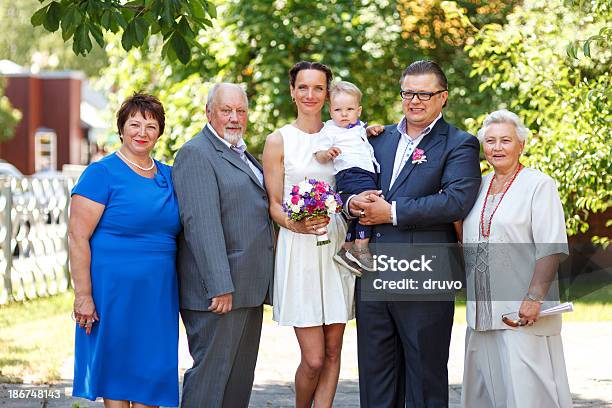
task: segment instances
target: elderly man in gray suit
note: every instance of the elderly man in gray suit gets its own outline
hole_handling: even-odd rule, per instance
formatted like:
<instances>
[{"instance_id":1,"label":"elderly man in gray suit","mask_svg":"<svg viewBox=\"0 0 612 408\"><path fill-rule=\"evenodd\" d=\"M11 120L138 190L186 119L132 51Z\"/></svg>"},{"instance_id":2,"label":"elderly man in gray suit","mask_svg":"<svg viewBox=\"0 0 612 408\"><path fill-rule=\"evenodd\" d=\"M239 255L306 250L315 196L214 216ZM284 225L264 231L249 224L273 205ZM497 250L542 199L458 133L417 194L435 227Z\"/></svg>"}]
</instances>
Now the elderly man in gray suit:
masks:
<instances>
[{"instance_id":1,"label":"elderly man in gray suit","mask_svg":"<svg viewBox=\"0 0 612 408\"><path fill-rule=\"evenodd\" d=\"M183 231L179 238L177 267L179 277L181 314L187 333L190 353L194 359L193 367L185 372L181 408L247 407L251 393L262 325L262 306L272 287L274 260L274 233L268 210L268 198L263 183L262 167L248 151L242 138L247 126L248 103L246 93L236 84L222 83L214 85L209 94L206 109L208 123L200 133L181 148L175 159L172 176L178 200Z\"/></svg>"}]
</instances>

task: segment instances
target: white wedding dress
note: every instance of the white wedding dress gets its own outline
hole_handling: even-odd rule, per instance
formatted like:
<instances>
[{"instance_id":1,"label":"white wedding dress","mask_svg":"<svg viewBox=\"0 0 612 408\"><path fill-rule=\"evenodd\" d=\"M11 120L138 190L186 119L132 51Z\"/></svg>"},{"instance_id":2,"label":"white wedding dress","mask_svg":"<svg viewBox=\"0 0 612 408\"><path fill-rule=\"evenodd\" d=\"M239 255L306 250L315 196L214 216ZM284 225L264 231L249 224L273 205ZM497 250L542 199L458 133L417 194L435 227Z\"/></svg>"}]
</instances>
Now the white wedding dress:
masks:
<instances>
[{"instance_id":1,"label":"white wedding dress","mask_svg":"<svg viewBox=\"0 0 612 408\"><path fill-rule=\"evenodd\" d=\"M317 246L317 239L315 235L295 233L282 227L279 232L276 252L273 309L273 319L283 326L307 327L346 322L354 317L354 307L353 303L355 279L350 272L333 261L333 256L343 245L346 232L346 224L340 214L331 215L331 220L327 228L331 244ZM279 130L282 136L284 145L284 183L283 202L287 201L293 186L307 179L325 180L335 187L333 162L322 165L314 159L313 150L317 144L320 133L312 134L306 133L291 125L286 125Z\"/></svg>"}]
</instances>

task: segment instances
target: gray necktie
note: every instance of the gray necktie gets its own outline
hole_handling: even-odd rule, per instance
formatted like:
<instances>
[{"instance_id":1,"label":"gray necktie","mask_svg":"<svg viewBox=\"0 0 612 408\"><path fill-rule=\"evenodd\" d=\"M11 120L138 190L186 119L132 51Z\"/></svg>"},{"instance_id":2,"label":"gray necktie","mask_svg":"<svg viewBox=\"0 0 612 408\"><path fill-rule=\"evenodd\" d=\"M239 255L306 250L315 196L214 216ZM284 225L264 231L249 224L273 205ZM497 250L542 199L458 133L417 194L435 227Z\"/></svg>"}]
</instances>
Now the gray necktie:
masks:
<instances>
[{"instance_id":1,"label":"gray necktie","mask_svg":"<svg viewBox=\"0 0 612 408\"><path fill-rule=\"evenodd\" d=\"M245 152L246 152L247 147L243 144L239 146L231 145L230 148L240 156L241 160L245 162L259 181L260 185L264 186L263 185L263 175L255 165L250 161Z\"/></svg>"},{"instance_id":2,"label":"gray necktie","mask_svg":"<svg viewBox=\"0 0 612 408\"><path fill-rule=\"evenodd\" d=\"M243 161L247 164L249 164L249 162L248 157L247 157L245 152L246 150L246 145L242 145L238 146L234 145L231 145L231 149L238 154Z\"/></svg>"}]
</instances>

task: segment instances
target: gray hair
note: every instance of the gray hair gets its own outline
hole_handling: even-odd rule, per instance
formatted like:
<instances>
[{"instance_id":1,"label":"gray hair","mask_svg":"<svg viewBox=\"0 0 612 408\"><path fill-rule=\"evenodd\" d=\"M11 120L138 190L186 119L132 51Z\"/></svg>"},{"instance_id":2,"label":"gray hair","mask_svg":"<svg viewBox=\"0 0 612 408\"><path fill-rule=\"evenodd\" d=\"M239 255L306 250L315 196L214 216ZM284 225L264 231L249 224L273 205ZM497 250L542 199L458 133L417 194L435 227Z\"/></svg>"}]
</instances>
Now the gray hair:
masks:
<instances>
[{"instance_id":1,"label":"gray hair","mask_svg":"<svg viewBox=\"0 0 612 408\"><path fill-rule=\"evenodd\" d=\"M482 126L478 132L477 137L480 143L483 143L487 130L491 125L505 123L514 125L519 142L524 142L530 134L529 129L524 124L522 120L514 113L505 109L501 109L488 114L484 120Z\"/></svg>"},{"instance_id":2,"label":"gray hair","mask_svg":"<svg viewBox=\"0 0 612 408\"><path fill-rule=\"evenodd\" d=\"M240 85L232 83L226 82L220 82L222 83L217 83L213 85L208 94L207 99L207 105L208 109L212 108L215 98L217 92L220 88L225 87L234 87L238 89L243 93L245 100L248 106L248 98L246 93L244 89Z\"/></svg>"}]
</instances>

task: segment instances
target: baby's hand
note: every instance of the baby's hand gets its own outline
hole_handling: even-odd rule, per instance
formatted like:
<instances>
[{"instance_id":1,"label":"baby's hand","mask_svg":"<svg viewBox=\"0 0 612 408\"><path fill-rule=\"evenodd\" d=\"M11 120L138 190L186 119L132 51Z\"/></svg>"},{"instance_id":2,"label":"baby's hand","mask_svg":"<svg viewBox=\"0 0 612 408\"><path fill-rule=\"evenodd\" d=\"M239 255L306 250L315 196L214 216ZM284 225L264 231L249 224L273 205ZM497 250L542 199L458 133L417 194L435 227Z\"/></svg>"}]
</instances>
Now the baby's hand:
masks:
<instances>
[{"instance_id":1,"label":"baby's hand","mask_svg":"<svg viewBox=\"0 0 612 408\"><path fill-rule=\"evenodd\" d=\"M340 148L334 147L329 148L331 149L326 150L322 150L318 151L315 153L315 157L318 162L323 164L327 163L337 157L341 152Z\"/></svg>"},{"instance_id":2,"label":"baby's hand","mask_svg":"<svg viewBox=\"0 0 612 408\"><path fill-rule=\"evenodd\" d=\"M328 158L328 160L332 160L334 159L341 154L341 150L337 147L332 147L326 151L326 154Z\"/></svg>"},{"instance_id":3,"label":"baby's hand","mask_svg":"<svg viewBox=\"0 0 612 408\"><path fill-rule=\"evenodd\" d=\"M371 125L373 126L368 126L366 129L366 133L368 137L377 136L384 131L384 127L381 125Z\"/></svg>"}]
</instances>

